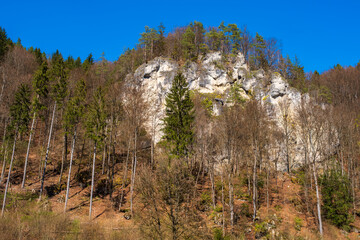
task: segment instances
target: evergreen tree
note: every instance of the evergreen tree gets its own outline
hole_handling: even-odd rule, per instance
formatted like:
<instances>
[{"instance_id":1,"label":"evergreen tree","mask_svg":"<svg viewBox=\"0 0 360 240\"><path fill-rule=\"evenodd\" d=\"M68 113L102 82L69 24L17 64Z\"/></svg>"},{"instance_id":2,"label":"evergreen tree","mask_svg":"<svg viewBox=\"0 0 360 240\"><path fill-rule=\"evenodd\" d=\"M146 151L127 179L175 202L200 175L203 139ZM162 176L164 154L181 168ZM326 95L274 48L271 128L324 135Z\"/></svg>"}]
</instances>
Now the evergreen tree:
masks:
<instances>
[{"instance_id":1,"label":"evergreen tree","mask_svg":"<svg viewBox=\"0 0 360 240\"><path fill-rule=\"evenodd\" d=\"M193 128L194 116L193 109L194 105L190 97L190 93L188 88L187 83L184 77L180 72L174 78L170 92L166 98L166 115L163 120L164 124L164 129L163 127L165 141L169 143L171 149L171 153L179 157L188 156L190 152L194 137Z\"/></svg>"},{"instance_id":2,"label":"evergreen tree","mask_svg":"<svg viewBox=\"0 0 360 240\"><path fill-rule=\"evenodd\" d=\"M181 43L183 50L184 58L187 60L194 60L196 59L196 55L195 50L196 50L195 45L195 34L192 27L190 26L188 26L185 32L182 37L183 37Z\"/></svg>"},{"instance_id":3,"label":"evergreen tree","mask_svg":"<svg viewBox=\"0 0 360 240\"><path fill-rule=\"evenodd\" d=\"M93 66L94 60L92 54L93 53L90 53L83 63L82 66L85 71L88 71L90 68L92 64ZM76 60L76 64L78 64L78 59L80 60L80 58L79 58Z\"/></svg>"},{"instance_id":4,"label":"evergreen tree","mask_svg":"<svg viewBox=\"0 0 360 240\"><path fill-rule=\"evenodd\" d=\"M146 62L149 58L151 60L153 57L154 48L154 44L159 38L159 34L156 30L156 29L145 26L145 32L140 34L141 36L141 38L139 40L140 44L144 47L145 51L145 55L144 56ZM147 52L151 53L149 57L147 57Z\"/></svg>"},{"instance_id":5,"label":"evergreen tree","mask_svg":"<svg viewBox=\"0 0 360 240\"><path fill-rule=\"evenodd\" d=\"M96 91L91 104L88 111L86 125L86 131L88 136L94 143L93 155L92 176L91 186L90 203L89 216L91 220L92 208L92 201L94 189L94 182L95 168L96 154L97 146L101 144L104 141L105 135L106 117L107 119L106 111L105 107L106 107L103 90L99 87Z\"/></svg>"},{"instance_id":6,"label":"evergreen tree","mask_svg":"<svg viewBox=\"0 0 360 240\"><path fill-rule=\"evenodd\" d=\"M83 79L78 82L76 87L74 96L70 100L65 112L64 123L64 128L69 130L67 132L73 135L70 158L69 168L69 172L67 182L67 187L65 201L64 212L66 212L67 204L69 196L70 180L73 160L73 156L75 147L77 131L77 126L80 122L83 116L85 108L85 104L84 104L86 96L86 86Z\"/></svg>"},{"instance_id":7,"label":"evergreen tree","mask_svg":"<svg viewBox=\"0 0 360 240\"><path fill-rule=\"evenodd\" d=\"M267 60L265 56L265 49L266 47L265 42L262 36L257 33L256 32L255 40L253 46L255 50L255 67L257 68L261 68L265 70L269 69L268 68L268 64Z\"/></svg>"},{"instance_id":8,"label":"evergreen tree","mask_svg":"<svg viewBox=\"0 0 360 240\"><path fill-rule=\"evenodd\" d=\"M22 183L22 188L24 188L25 182L26 181L27 167L30 150L33 134L35 122L38 116L37 116L39 112L45 110L46 108L44 102L47 97L49 92L48 87L49 89L49 81L47 73L48 68L47 63L48 62L44 61L39 68L35 73L33 79L33 87L35 94L35 95L32 101L32 112L33 114L31 127L30 131L28 144L24 167L24 171Z\"/></svg>"},{"instance_id":9,"label":"evergreen tree","mask_svg":"<svg viewBox=\"0 0 360 240\"><path fill-rule=\"evenodd\" d=\"M5 29L4 29L0 27L0 62L2 61L5 55L9 48L9 45L11 45L11 41L7 36Z\"/></svg>"},{"instance_id":10,"label":"evergreen tree","mask_svg":"<svg viewBox=\"0 0 360 240\"><path fill-rule=\"evenodd\" d=\"M11 105L10 109L11 121L10 128L14 131L13 134L14 141L13 145L12 156L10 162L9 171L4 193L1 216L3 216L6 204L7 192L10 180L13 163L16 146L17 135L27 132L28 124L30 120L30 114L29 116L30 108L30 88L26 85L21 85L18 90L15 94L15 99L13 104Z\"/></svg>"},{"instance_id":11,"label":"evergreen tree","mask_svg":"<svg viewBox=\"0 0 360 240\"><path fill-rule=\"evenodd\" d=\"M322 191L321 189L323 204L322 208L324 213L325 218L329 219L333 224L340 228L347 230L349 230L349 225L352 221L352 217L350 211L352 203L351 188L350 182L347 175L341 173L341 169L331 169L326 173L324 175L322 181Z\"/></svg>"}]
</instances>

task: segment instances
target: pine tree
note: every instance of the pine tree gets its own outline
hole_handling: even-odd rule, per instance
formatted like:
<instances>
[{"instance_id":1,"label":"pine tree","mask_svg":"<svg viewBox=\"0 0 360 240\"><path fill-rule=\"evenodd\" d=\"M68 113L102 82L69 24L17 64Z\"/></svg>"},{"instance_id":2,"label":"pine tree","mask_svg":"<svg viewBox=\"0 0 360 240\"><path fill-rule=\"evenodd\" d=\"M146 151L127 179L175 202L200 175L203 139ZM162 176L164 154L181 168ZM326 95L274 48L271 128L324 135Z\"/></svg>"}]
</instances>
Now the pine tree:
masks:
<instances>
[{"instance_id":1,"label":"pine tree","mask_svg":"<svg viewBox=\"0 0 360 240\"><path fill-rule=\"evenodd\" d=\"M26 157L25 160L23 177L22 184L22 188L24 188L26 179L28 159L29 158L30 148L32 140L34 128L35 123L38 116L37 116L39 112L46 109L44 102L47 97L49 92L48 87L49 89L49 80L47 74L48 67L46 61L44 61L36 72L35 72L33 80L33 87L35 94L35 95L32 101L32 110L33 114L31 127L30 131L28 144Z\"/></svg>"},{"instance_id":2,"label":"pine tree","mask_svg":"<svg viewBox=\"0 0 360 240\"><path fill-rule=\"evenodd\" d=\"M95 163L97 146L101 144L104 140L105 136L104 132L106 124L106 120L107 116L106 114L104 93L100 86L96 91L94 96L93 101L89 107L86 124L86 129L88 137L94 142L93 156L92 177L91 186L90 203L89 216L91 219L92 209L92 202L94 187Z\"/></svg>"},{"instance_id":3,"label":"pine tree","mask_svg":"<svg viewBox=\"0 0 360 240\"><path fill-rule=\"evenodd\" d=\"M11 160L10 161L8 176L5 188L3 202L1 214L3 217L6 203L7 192L10 180L13 163L15 152L16 147L17 135L25 133L27 130L30 119L30 114L29 116L30 108L30 88L26 85L21 85L18 90L15 94L15 98L14 102L10 108L11 121L10 128L13 132L13 138L14 140Z\"/></svg>"},{"instance_id":4,"label":"pine tree","mask_svg":"<svg viewBox=\"0 0 360 240\"><path fill-rule=\"evenodd\" d=\"M67 187L65 201L64 212L66 212L67 205L69 194L70 182L74 150L75 148L77 130L77 126L80 122L83 116L85 108L84 104L86 96L86 86L84 81L82 78L77 84L75 91L74 97L71 98L65 112L64 123L64 128L69 130L69 133L73 135L70 158L69 168L69 172L67 182Z\"/></svg>"},{"instance_id":5,"label":"pine tree","mask_svg":"<svg viewBox=\"0 0 360 240\"><path fill-rule=\"evenodd\" d=\"M53 84L53 88L51 93L54 100L54 106L52 116L48 141L46 151L43 170L41 181L40 195L39 198L41 201L42 194L44 187L44 183L46 171L47 162L49 154L51 138L52 134L55 115L57 108L64 110L64 102L67 95L67 88L68 70L65 65L64 60L61 54L58 50L52 55L51 63L51 67L48 72L49 78ZM67 147L66 133L65 131L64 138L64 149L68 148ZM66 151L63 153L66 154Z\"/></svg>"},{"instance_id":6,"label":"pine tree","mask_svg":"<svg viewBox=\"0 0 360 240\"><path fill-rule=\"evenodd\" d=\"M193 28L190 26L188 26L185 32L182 37L183 37L181 43L183 49L183 53L186 60L195 60L196 58L196 53L195 38L195 34Z\"/></svg>"},{"instance_id":7,"label":"pine tree","mask_svg":"<svg viewBox=\"0 0 360 240\"><path fill-rule=\"evenodd\" d=\"M4 29L0 27L0 62L2 61L5 55L9 49L9 45L10 47L12 43L11 41L7 36L5 29Z\"/></svg>"},{"instance_id":8,"label":"pine tree","mask_svg":"<svg viewBox=\"0 0 360 240\"><path fill-rule=\"evenodd\" d=\"M190 93L188 88L187 83L184 77L180 72L174 78L170 92L166 98L166 115L163 120L164 124L163 132L164 130L164 139L169 145L171 149L171 153L178 157L182 157L190 155L191 148L194 138L193 128L194 116L193 109L194 105L190 97Z\"/></svg>"}]
</instances>

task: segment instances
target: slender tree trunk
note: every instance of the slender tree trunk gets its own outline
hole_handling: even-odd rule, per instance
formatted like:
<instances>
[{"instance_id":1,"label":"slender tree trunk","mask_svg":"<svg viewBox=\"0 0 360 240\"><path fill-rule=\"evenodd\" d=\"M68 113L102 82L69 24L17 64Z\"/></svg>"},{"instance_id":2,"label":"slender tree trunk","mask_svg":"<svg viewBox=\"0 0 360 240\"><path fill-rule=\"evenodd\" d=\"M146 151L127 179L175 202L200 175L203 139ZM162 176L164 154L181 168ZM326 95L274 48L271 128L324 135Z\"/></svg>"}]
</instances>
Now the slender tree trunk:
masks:
<instances>
[{"instance_id":1,"label":"slender tree trunk","mask_svg":"<svg viewBox=\"0 0 360 240\"><path fill-rule=\"evenodd\" d=\"M225 204L224 187L224 178L223 176L224 172L223 167L222 165L221 174L221 184L222 188L221 186L222 198L222 228L223 238L225 235Z\"/></svg>"},{"instance_id":2,"label":"slender tree trunk","mask_svg":"<svg viewBox=\"0 0 360 240\"><path fill-rule=\"evenodd\" d=\"M61 184L62 177L64 168L64 165L67 161L67 147L68 143L67 136L67 129L65 129L64 138L64 146L62 160L60 173L59 180L59 184Z\"/></svg>"},{"instance_id":3,"label":"slender tree trunk","mask_svg":"<svg viewBox=\"0 0 360 240\"><path fill-rule=\"evenodd\" d=\"M6 68L2 67L2 75L3 81L0 94L0 101L1 103L4 89L6 82L5 73L5 69Z\"/></svg>"},{"instance_id":4,"label":"slender tree trunk","mask_svg":"<svg viewBox=\"0 0 360 240\"><path fill-rule=\"evenodd\" d=\"M69 167L69 172L67 181L67 185L65 201L64 212L66 212L68 199L69 195L70 182L71 176L72 165L73 159L73 155L75 147L76 139L76 128L75 128L73 136L71 151Z\"/></svg>"},{"instance_id":5,"label":"slender tree trunk","mask_svg":"<svg viewBox=\"0 0 360 240\"><path fill-rule=\"evenodd\" d=\"M216 206L216 196L215 187L214 172L214 168L213 164L211 164L210 175L211 186L212 196L212 203L214 210Z\"/></svg>"},{"instance_id":6,"label":"slender tree trunk","mask_svg":"<svg viewBox=\"0 0 360 240\"><path fill-rule=\"evenodd\" d=\"M121 193L119 205L119 212L121 209L122 203L124 195L124 189L126 185L126 181L128 168L128 161L130 153L131 139L130 137L129 139L128 147L127 151L127 155L125 163L124 174L123 181L121 189Z\"/></svg>"},{"instance_id":7,"label":"slender tree trunk","mask_svg":"<svg viewBox=\"0 0 360 240\"><path fill-rule=\"evenodd\" d=\"M3 162L1 176L0 180L0 184L2 183L4 176L6 165L7 149L8 143L7 146L6 145L4 155Z\"/></svg>"},{"instance_id":8,"label":"slender tree trunk","mask_svg":"<svg viewBox=\"0 0 360 240\"><path fill-rule=\"evenodd\" d=\"M321 210L320 197L318 183L317 179L316 170L315 161L313 164L313 172L315 187L316 191L317 205L317 211L318 215L319 227L320 235L323 236L323 230L321 214Z\"/></svg>"},{"instance_id":9,"label":"slender tree trunk","mask_svg":"<svg viewBox=\"0 0 360 240\"><path fill-rule=\"evenodd\" d=\"M253 173L253 192L252 196L253 206L253 221L255 220L257 212L257 205L256 203L257 199L256 194L257 196L256 186L257 176L256 172L257 164L257 147L255 142L255 152L254 156Z\"/></svg>"},{"instance_id":10,"label":"slender tree trunk","mask_svg":"<svg viewBox=\"0 0 360 240\"><path fill-rule=\"evenodd\" d=\"M21 188L24 188L26 179L27 168L29 155L31 143L34 130L34 127L36 119L36 112L34 112L33 118L30 131L28 144L27 148L26 159L25 157L24 171L22 183Z\"/></svg>"},{"instance_id":11,"label":"slender tree trunk","mask_svg":"<svg viewBox=\"0 0 360 240\"><path fill-rule=\"evenodd\" d=\"M102 158L102 173L101 173L103 176L105 169L106 155L106 140L104 143L103 155Z\"/></svg>"},{"instance_id":12,"label":"slender tree trunk","mask_svg":"<svg viewBox=\"0 0 360 240\"><path fill-rule=\"evenodd\" d=\"M1 215L3 218L4 214L4 213L6 202L7 193L10 180L12 168L14 157L16 146L17 134L18 130L16 130L15 133L14 137L14 141L12 155L9 168L8 176L5 188L4 195L3 203L2 208Z\"/></svg>"},{"instance_id":13,"label":"slender tree trunk","mask_svg":"<svg viewBox=\"0 0 360 240\"><path fill-rule=\"evenodd\" d=\"M56 106L57 102L55 101L53 113L52 115L52 119L50 129L48 141L46 152L44 164L42 177L41 181L41 185L40 192L39 201L41 200L42 196L42 194L44 186L44 181L46 172L46 168L49 152L51 140L52 132L53 128L54 118L56 110Z\"/></svg>"},{"instance_id":14,"label":"slender tree trunk","mask_svg":"<svg viewBox=\"0 0 360 240\"><path fill-rule=\"evenodd\" d=\"M91 221L92 207L93 196L94 186L94 180L95 170L96 154L96 149L97 143L95 140L94 146L93 161L92 168L92 172L91 189L90 201L89 216L89 217Z\"/></svg>"},{"instance_id":15,"label":"slender tree trunk","mask_svg":"<svg viewBox=\"0 0 360 240\"><path fill-rule=\"evenodd\" d=\"M137 158L137 128L135 128L134 141L134 153L132 167L131 187L130 192L130 210L132 216L133 214L133 196L135 181L136 174Z\"/></svg>"},{"instance_id":16,"label":"slender tree trunk","mask_svg":"<svg viewBox=\"0 0 360 240\"><path fill-rule=\"evenodd\" d=\"M3 163L1 175L0 180L0 184L1 184L3 179L5 170L6 162L7 148L8 144L7 141L5 146L5 142L6 136L7 124L7 120L5 120L4 131L3 139L2 143L1 152L4 154L3 159Z\"/></svg>"},{"instance_id":17,"label":"slender tree trunk","mask_svg":"<svg viewBox=\"0 0 360 240\"><path fill-rule=\"evenodd\" d=\"M229 200L230 216L230 221L232 228L234 225L234 207L233 192L232 175L232 168L231 170L230 168L228 177L229 179Z\"/></svg>"}]
</instances>

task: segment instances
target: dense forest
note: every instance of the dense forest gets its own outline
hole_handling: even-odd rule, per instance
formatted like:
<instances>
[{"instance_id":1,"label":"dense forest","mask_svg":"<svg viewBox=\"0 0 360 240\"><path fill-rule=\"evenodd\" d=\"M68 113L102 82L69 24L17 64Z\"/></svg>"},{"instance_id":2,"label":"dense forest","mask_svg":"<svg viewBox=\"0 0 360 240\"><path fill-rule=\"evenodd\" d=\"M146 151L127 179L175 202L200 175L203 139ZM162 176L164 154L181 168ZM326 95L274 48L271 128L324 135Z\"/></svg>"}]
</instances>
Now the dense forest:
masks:
<instances>
[{"instance_id":1,"label":"dense forest","mask_svg":"<svg viewBox=\"0 0 360 240\"><path fill-rule=\"evenodd\" d=\"M164 24L154 28L146 26L135 48L128 49L114 62L106 60L105 55L95 61L91 53L83 60L69 56L66 60L60 52L46 53L37 48L22 46L20 38L16 43L8 38L5 29L0 28L0 150L1 178L0 182L2 205L0 224L1 239L260 239L324 239L346 238L355 239L360 231L360 174L360 99L360 62L353 66L336 66L322 73L306 73L298 58L283 55L278 39L266 39L258 33L252 35L246 27L222 23L217 27L204 28L202 23L194 21L187 26L177 28L166 34ZM176 73L165 103L165 117L161 119L163 136L159 142L155 142L147 125L152 115L153 103L147 100L139 83L130 77L140 66L158 58L171 59L183 67L192 62L200 62L205 55L214 52L220 52L225 62L241 53L250 71L262 69L265 74L277 73L303 96L301 103L294 109L282 102L280 119L277 123L268 113L262 101L255 97L245 100L237 94L237 88L233 86L231 104L225 104L220 115L214 115L212 101L190 88L182 71ZM281 155L284 159L287 170L279 170L277 165ZM294 166L295 155L302 158L301 166Z\"/></svg>"}]
</instances>

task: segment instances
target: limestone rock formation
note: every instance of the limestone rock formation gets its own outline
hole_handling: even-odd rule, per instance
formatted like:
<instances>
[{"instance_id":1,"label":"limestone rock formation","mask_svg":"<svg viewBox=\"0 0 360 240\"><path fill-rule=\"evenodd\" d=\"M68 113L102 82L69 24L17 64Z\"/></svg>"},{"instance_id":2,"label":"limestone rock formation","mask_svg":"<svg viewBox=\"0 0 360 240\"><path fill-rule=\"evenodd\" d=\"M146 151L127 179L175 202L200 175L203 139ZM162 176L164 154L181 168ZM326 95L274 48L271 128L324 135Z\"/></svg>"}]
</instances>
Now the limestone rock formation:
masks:
<instances>
[{"instance_id":1,"label":"limestone rock formation","mask_svg":"<svg viewBox=\"0 0 360 240\"><path fill-rule=\"evenodd\" d=\"M290 112L294 112L301 100L302 94L295 89L290 87L286 81L280 74L276 73L269 74L261 69L256 71L250 71L245 61L244 57L240 52L237 56L225 58L220 52L213 52L207 54L196 62L188 62L181 66L175 61L160 57L156 58L141 66L136 70L133 76L128 76L128 79L134 79L139 82L144 90L146 99L150 106L150 118L146 126L149 133L155 133L154 140L156 143L160 141L162 136L161 130L165 109L165 98L171 87L175 75L180 71L183 73L189 84L189 89L200 94L213 94L219 97L213 103L213 109L215 114L220 114L223 105L229 104L230 90L236 83L240 88L240 96L246 100L254 97L260 101L265 107L270 117L280 125L281 113L281 103L286 101L289 106Z\"/></svg>"}]
</instances>

